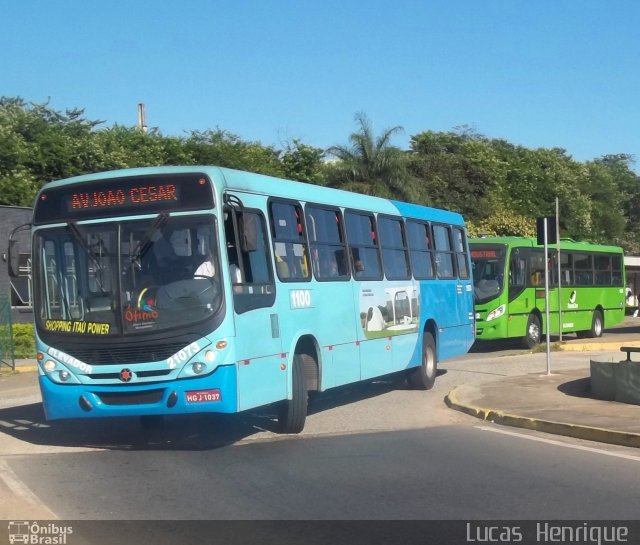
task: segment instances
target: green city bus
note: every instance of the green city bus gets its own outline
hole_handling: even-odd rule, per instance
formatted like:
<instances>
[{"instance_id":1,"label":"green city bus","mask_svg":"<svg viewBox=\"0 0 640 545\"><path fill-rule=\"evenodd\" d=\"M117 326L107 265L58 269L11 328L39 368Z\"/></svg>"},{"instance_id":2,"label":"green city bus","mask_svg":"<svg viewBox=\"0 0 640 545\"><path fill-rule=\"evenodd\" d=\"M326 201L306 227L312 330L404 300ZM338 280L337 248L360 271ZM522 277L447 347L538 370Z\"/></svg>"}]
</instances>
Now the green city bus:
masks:
<instances>
[{"instance_id":1,"label":"green city bus","mask_svg":"<svg viewBox=\"0 0 640 545\"><path fill-rule=\"evenodd\" d=\"M540 343L542 335L546 333L545 278L545 265L544 246L537 244L536 238L508 237L470 238L474 285L477 340L490 340L512 338L520 338L528 349ZM555 244L548 247L549 315L550 334L576 333L578 337L600 337L605 327L610 327L623 321L625 312L625 277L623 249L619 247L592 244L562 239L560 251L560 289L558 289L558 255Z\"/></svg>"}]
</instances>

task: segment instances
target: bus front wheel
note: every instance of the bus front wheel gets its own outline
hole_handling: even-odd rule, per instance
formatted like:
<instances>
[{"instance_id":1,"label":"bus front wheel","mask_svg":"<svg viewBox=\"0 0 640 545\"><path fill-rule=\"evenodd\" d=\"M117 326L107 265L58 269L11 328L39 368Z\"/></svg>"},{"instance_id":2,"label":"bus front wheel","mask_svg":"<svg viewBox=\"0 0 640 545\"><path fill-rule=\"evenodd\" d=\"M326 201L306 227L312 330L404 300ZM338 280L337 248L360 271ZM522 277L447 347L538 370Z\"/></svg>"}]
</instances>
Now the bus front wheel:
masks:
<instances>
[{"instance_id":1,"label":"bus front wheel","mask_svg":"<svg viewBox=\"0 0 640 545\"><path fill-rule=\"evenodd\" d=\"M533 314L530 314L527 323L525 336L523 341L526 348L531 349L538 345L541 340L541 328L540 321L537 315Z\"/></svg>"},{"instance_id":2,"label":"bus front wheel","mask_svg":"<svg viewBox=\"0 0 640 545\"><path fill-rule=\"evenodd\" d=\"M431 333L425 332L423 338L422 360L421 365L411 370L408 379L409 384L412 388L422 390L428 390L432 388L436 379L437 366L436 347L434 339Z\"/></svg>"},{"instance_id":3,"label":"bus front wheel","mask_svg":"<svg viewBox=\"0 0 640 545\"><path fill-rule=\"evenodd\" d=\"M593 313L591 329L587 331L586 337L590 338L594 338L601 337L603 332L603 326L604 324L602 314L598 309Z\"/></svg>"},{"instance_id":4,"label":"bus front wheel","mask_svg":"<svg viewBox=\"0 0 640 545\"><path fill-rule=\"evenodd\" d=\"M299 433L303 430L305 423L307 413L308 397L304 372L304 362L302 354L295 354L293 363L292 374L292 399L280 402L278 414L278 421L281 433Z\"/></svg>"}]
</instances>

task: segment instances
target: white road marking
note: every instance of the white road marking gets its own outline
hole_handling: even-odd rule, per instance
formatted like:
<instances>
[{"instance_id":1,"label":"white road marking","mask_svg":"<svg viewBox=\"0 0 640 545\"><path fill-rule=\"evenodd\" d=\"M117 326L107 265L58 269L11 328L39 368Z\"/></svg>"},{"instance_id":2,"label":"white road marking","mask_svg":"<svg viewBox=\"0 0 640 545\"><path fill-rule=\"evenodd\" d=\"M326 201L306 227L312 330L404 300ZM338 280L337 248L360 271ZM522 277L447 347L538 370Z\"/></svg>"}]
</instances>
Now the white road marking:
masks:
<instances>
[{"instance_id":1,"label":"white road marking","mask_svg":"<svg viewBox=\"0 0 640 545\"><path fill-rule=\"evenodd\" d=\"M12 492L26 501L36 506L40 506L43 505L39 499L19 478L10 468L4 459L0 459L0 478Z\"/></svg>"},{"instance_id":2,"label":"white road marking","mask_svg":"<svg viewBox=\"0 0 640 545\"><path fill-rule=\"evenodd\" d=\"M597 448L571 444L551 439L531 436L523 433L515 432L502 429L484 426L475 426L476 429L513 436L524 439L541 442L558 446L600 454L640 462L640 456L636 456L628 454L620 453Z\"/></svg>"}]
</instances>

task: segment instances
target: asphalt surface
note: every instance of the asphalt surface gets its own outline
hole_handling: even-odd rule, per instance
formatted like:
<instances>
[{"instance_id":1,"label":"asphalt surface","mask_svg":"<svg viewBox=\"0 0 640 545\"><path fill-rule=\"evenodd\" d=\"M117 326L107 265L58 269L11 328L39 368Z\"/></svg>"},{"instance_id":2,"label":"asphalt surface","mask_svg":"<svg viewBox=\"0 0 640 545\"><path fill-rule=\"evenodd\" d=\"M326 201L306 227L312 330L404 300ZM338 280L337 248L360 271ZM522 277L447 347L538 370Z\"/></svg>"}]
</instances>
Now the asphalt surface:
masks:
<instances>
[{"instance_id":1,"label":"asphalt surface","mask_svg":"<svg viewBox=\"0 0 640 545\"><path fill-rule=\"evenodd\" d=\"M633 346L640 347L640 319L626 319L623 325L606 331L602 338L588 340L567 336L562 343L552 338L553 371L548 374L540 370L517 375L494 377L490 380L460 384L447 393L445 401L449 407L486 421L582 439L631 447L640 447L640 406L597 399L591 393L588 362L577 369L570 362L575 362L576 352L584 352L585 360L610 361L614 358L627 359L620 347ZM40 400L34 398L32 380L14 380L36 371L35 360L20 360L15 362L17 375L4 365L0 371L0 407L11 407L16 399L24 403L36 403ZM37 501L30 502L27 494L19 494L19 501L28 503L22 507L11 494L11 512L23 512L28 507L34 518L54 518L45 509L41 512L33 512ZM6 464L0 462L0 496L8 501L13 475ZM481 351L473 355L480 360L490 360L493 353ZM631 356L640 363L640 353ZM534 354L539 362L541 353ZM532 358L520 352L521 357ZM0 512L3 503L0 499Z\"/></svg>"}]
</instances>

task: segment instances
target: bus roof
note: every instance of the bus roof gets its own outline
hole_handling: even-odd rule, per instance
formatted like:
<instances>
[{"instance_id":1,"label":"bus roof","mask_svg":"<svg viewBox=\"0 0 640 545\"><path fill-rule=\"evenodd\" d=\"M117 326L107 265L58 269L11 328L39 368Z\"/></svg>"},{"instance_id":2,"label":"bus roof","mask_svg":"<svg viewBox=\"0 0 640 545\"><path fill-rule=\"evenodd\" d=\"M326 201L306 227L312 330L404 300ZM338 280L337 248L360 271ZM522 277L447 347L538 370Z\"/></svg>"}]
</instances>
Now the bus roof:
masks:
<instances>
[{"instance_id":1,"label":"bus roof","mask_svg":"<svg viewBox=\"0 0 640 545\"><path fill-rule=\"evenodd\" d=\"M421 218L464 226L463 216L459 213L357 193L253 173L223 167L211 166L191 165L189 166L147 167L108 171L79 176L50 182L44 185L41 191L71 184L102 180L112 180L120 177L141 176L152 176L158 174L163 174L197 172L207 174L213 181L218 192L222 193L224 189L253 193L276 197L300 200L306 202L314 202L347 208L362 209L380 213L397 214L407 217Z\"/></svg>"},{"instance_id":2,"label":"bus roof","mask_svg":"<svg viewBox=\"0 0 640 545\"><path fill-rule=\"evenodd\" d=\"M469 244L502 244L511 247L530 247L543 248L543 245L538 245L536 237L482 237L478 238L469 238ZM568 250L574 250L597 251L617 253L623 253L623 248L612 245L607 245L595 244L588 242L580 242L569 239L561 239L561 249ZM547 244L550 249L554 249L556 245L555 242Z\"/></svg>"}]
</instances>

